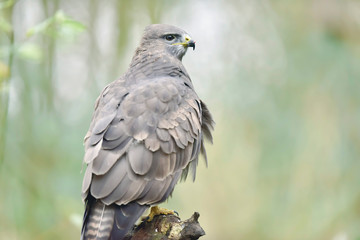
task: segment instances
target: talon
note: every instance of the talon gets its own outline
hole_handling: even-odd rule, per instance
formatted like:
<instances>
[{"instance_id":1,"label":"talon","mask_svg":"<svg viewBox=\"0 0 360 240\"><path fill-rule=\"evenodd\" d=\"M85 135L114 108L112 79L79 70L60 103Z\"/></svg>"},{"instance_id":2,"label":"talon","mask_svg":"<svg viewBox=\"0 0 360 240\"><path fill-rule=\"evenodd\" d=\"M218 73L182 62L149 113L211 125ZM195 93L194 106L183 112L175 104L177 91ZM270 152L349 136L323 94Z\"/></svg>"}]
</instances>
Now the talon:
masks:
<instances>
[{"instance_id":1,"label":"talon","mask_svg":"<svg viewBox=\"0 0 360 240\"><path fill-rule=\"evenodd\" d=\"M148 221L149 217L150 216L142 216L141 219L141 221Z\"/></svg>"},{"instance_id":2,"label":"talon","mask_svg":"<svg viewBox=\"0 0 360 240\"><path fill-rule=\"evenodd\" d=\"M150 213L147 217L148 218L146 218L148 222L151 222L155 216L160 215L170 215L170 214L179 216L179 214L175 211L163 208L157 207L159 206L155 206L151 208L151 212Z\"/></svg>"}]
</instances>

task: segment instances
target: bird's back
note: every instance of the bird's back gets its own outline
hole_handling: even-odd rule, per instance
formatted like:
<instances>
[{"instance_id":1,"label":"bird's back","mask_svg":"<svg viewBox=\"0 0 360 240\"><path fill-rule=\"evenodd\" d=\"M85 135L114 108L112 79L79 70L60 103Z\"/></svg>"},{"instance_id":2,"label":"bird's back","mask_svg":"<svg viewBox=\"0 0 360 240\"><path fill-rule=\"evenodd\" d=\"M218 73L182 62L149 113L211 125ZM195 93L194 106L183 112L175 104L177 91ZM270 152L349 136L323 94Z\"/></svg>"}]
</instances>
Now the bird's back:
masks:
<instances>
[{"instance_id":1,"label":"bird's back","mask_svg":"<svg viewBox=\"0 0 360 240\"><path fill-rule=\"evenodd\" d=\"M195 93L191 80L177 55L179 50L185 47L178 45L168 45L161 35L159 39L152 38L147 42L146 34L152 34L149 28L143 39L145 47L155 41L154 48L147 49L143 46L138 49L126 74L121 78L108 85L102 92L97 100L93 117L89 130L85 138L85 152L84 161L87 165L83 182L82 195L86 203L82 232L82 239L122 239L138 219L149 206L163 202L167 199L173 190L175 185L181 177L186 178L188 172L192 169L194 180L199 153L206 153L203 144L204 136L211 140L212 118L206 106ZM163 41L166 47L173 47L176 51L168 52L167 48L159 48ZM154 34L159 34L162 26L154 26ZM179 35L185 33L174 27L174 31L179 31ZM170 28L166 25L166 32Z\"/></svg>"}]
</instances>

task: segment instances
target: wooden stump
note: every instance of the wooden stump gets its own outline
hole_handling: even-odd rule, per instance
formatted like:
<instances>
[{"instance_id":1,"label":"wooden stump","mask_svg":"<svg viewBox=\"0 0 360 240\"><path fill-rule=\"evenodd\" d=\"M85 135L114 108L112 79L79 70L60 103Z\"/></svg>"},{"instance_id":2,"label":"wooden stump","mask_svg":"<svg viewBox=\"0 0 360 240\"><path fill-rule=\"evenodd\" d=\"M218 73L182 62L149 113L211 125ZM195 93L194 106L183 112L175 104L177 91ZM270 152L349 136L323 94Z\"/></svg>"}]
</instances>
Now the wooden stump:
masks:
<instances>
[{"instance_id":1,"label":"wooden stump","mask_svg":"<svg viewBox=\"0 0 360 240\"><path fill-rule=\"evenodd\" d=\"M182 221L178 216L170 214L171 215L158 215L154 217L152 221L149 222L145 220L143 222L133 229L133 231L125 237L125 240L195 240L206 234L198 222L199 213L195 212L188 220Z\"/></svg>"}]
</instances>

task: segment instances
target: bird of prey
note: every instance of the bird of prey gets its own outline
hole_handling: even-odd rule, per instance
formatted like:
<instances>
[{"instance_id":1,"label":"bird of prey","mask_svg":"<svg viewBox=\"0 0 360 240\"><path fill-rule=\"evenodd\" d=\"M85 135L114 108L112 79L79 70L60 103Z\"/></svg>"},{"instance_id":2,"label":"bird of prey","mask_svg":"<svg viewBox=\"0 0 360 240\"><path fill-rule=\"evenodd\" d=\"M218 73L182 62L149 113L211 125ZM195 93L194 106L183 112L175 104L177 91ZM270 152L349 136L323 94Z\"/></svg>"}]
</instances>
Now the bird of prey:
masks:
<instances>
[{"instance_id":1,"label":"bird of prey","mask_svg":"<svg viewBox=\"0 0 360 240\"><path fill-rule=\"evenodd\" d=\"M96 101L95 109L90 127L84 139L85 149L84 161L87 165L82 187L82 197L86 204L82 230L82 239L121 239L128 233L145 210L166 200L172 192L176 183L190 172L194 181L199 154L203 154L207 163L204 145L204 139L212 140L213 119L206 105L199 98L195 91L191 80L182 63L182 59L189 47L195 48L195 43L185 31L174 26L162 24L154 24L145 28L140 44L137 48L127 72L117 80L106 86Z\"/></svg>"}]
</instances>

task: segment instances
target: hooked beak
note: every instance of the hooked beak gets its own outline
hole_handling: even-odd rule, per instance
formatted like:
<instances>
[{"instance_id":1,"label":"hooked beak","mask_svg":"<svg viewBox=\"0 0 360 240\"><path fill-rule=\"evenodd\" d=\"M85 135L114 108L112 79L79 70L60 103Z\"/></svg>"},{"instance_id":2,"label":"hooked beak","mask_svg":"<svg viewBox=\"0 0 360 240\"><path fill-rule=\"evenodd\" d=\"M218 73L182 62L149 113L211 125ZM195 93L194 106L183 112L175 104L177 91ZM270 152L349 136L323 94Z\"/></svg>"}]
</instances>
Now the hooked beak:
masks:
<instances>
[{"instance_id":1,"label":"hooked beak","mask_svg":"<svg viewBox=\"0 0 360 240\"><path fill-rule=\"evenodd\" d=\"M194 51L195 49L195 41L191 40L189 41L188 42L188 47L192 47Z\"/></svg>"},{"instance_id":2,"label":"hooked beak","mask_svg":"<svg viewBox=\"0 0 360 240\"><path fill-rule=\"evenodd\" d=\"M185 37L185 42L179 43L175 43L171 45L183 45L185 47L192 47L194 51L195 49L195 41L193 40L188 36Z\"/></svg>"}]
</instances>

